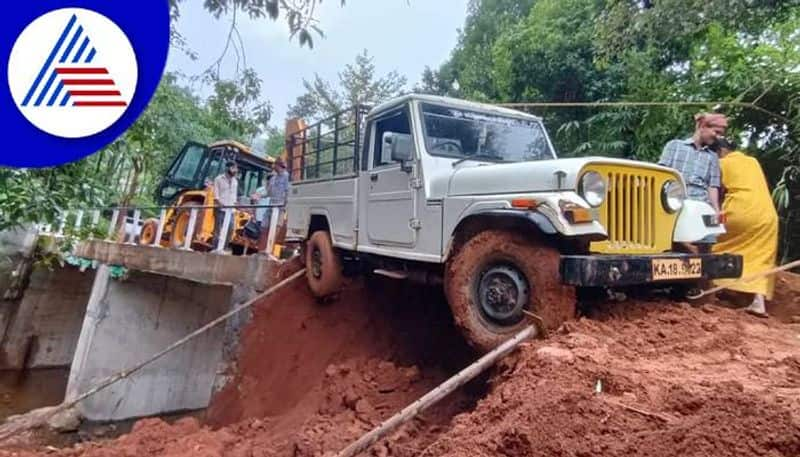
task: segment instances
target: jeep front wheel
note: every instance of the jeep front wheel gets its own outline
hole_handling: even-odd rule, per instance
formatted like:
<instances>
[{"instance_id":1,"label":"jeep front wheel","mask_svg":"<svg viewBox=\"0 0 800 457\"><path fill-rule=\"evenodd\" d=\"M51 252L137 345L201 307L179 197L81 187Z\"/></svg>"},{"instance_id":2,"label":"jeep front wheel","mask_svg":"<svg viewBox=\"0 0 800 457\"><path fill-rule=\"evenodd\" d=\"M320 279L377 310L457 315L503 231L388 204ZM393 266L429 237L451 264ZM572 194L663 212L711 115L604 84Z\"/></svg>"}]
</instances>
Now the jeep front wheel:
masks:
<instances>
[{"instance_id":1,"label":"jeep front wheel","mask_svg":"<svg viewBox=\"0 0 800 457\"><path fill-rule=\"evenodd\" d=\"M575 288L561 284L559 276L559 254L557 250L527 236L503 230L488 230L478 234L466 242L448 262L445 273L445 292L455 320L468 342L480 351L489 351L523 328L528 323L524 311L529 311L541 317L547 329L555 329L564 321L574 317L576 302Z\"/></svg>"},{"instance_id":2,"label":"jeep front wheel","mask_svg":"<svg viewBox=\"0 0 800 457\"><path fill-rule=\"evenodd\" d=\"M306 274L309 286L313 294L319 298L324 298L336 293L340 290L343 282L343 273L341 261L333 246L329 233L325 231L317 231L312 234L307 243L305 252Z\"/></svg>"}]
</instances>

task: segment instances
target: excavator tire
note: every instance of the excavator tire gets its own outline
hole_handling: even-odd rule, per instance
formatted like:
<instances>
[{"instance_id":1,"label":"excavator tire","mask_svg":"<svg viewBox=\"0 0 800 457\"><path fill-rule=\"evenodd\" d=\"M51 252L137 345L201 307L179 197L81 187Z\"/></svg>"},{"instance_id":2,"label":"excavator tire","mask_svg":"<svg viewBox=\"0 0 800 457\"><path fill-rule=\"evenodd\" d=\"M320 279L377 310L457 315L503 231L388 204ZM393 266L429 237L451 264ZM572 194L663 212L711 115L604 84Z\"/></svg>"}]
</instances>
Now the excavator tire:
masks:
<instances>
[{"instance_id":1,"label":"excavator tire","mask_svg":"<svg viewBox=\"0 0 800 457\"><path fill-rule=\"evenodd\" d=\"M155 218L147 218L143 223L140 232L138 240L138 245L153 245L158 229L159 219Z\"/></svg>"},{"instance_id":2,"label":"excavator tire","mask_svg":"<svg viewBox=\"0 0 800 457\"><path fill-rule=\"evenodd\" d=\"M188 202L183 204L177 209L170 237L170 246L173 248L179 249L184 246L185 238L190 218L192 208L201 206L197 203L193 202ZM198 208L196 223L193 238L200 232L202 226L200 219L202 215L202 210Z\"/></svg>"},{"instance_id":3,"label":"excavator tire","mask_svg":"<svg viewBox=\"0 0 800 457\"><path fill-rule=\"evenodd\" d=\"M465 243L446 265L445 278L445 292L455 321L468 342L479 351L488 352L533 321L525 316L527 312L540 316L546 330L554 330L565 321L574 317L576 308L575 288L561 284L559 274L559 251L527 235L504 230L487 230L476 235Z\"/></svg>"}]
</instances>

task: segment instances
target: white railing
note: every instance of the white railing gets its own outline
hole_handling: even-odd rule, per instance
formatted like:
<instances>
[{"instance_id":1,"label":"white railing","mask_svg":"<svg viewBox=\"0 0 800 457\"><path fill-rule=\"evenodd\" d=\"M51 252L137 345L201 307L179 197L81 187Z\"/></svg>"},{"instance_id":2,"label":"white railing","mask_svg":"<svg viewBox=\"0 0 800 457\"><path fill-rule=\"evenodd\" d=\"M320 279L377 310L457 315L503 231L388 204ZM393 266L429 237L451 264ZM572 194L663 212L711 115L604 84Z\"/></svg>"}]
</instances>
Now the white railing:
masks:
<instances>
[{"instance_id":1,"label":"white railing","mask_svg":"<svg viewBox=\"0 0 800 457\"><path fill-rule=\"evenodd\" d=\"M124 208L126 213L120 226L121 208L65 210L60 213L58 219L57 230L53 231L53 227L48 224L38 226L40 234L55 237L62 237L71 236L64 233L71 231L78 233L85 229L89 229L89 239L93 239L104 212L111 211L108 228L105 238L106 241L132 245L141 244L137 239L143 227L142 220L142 211L159 211L158 224L154 238L150 245L154 247L163 247L161 244L167 219L167 213L169 209L173 209L173 215L179 209L186 209L186 207L171 207ZM222 225L216 237L216 246L210 251L217 254L224 254L228 242L230 226L233 222L234 210L253 209L265 209L270 212L268 232L264 252L271 255L275 246L278 221L281 215L282 206L270 205L240 205L236 206L190 206L189 218L183 238L183 245L178 249L191 251L197 220L200 210L222 210L224 214ZM74 214L74 221L69 229L67 225L69 220ZM90 216L89 225L84 224L88 212ZM121 240L118 235L122 231Z\"/></svg>"}]
</instances>

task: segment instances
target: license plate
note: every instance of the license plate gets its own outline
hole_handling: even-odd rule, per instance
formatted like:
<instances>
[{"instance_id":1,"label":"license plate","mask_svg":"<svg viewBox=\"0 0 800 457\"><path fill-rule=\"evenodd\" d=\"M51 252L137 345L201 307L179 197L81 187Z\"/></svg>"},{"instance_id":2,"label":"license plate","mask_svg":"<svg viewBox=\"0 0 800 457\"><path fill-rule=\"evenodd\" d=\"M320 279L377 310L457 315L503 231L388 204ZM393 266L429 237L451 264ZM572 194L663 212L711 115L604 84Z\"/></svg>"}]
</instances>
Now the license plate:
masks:
<instances>
[{"instance_id":1,"label":"license plate","mask_svg":"<svg viewBox=\"0 0 800 457\"><path fill-rule=\"evenodd\" d=\"M663 280L670 280L681 279L698 278L702 276L702 260L699 258L694 258L690 259L656 259L652 260L652 278L654 281Z\"/></svg>"}]
</instances>

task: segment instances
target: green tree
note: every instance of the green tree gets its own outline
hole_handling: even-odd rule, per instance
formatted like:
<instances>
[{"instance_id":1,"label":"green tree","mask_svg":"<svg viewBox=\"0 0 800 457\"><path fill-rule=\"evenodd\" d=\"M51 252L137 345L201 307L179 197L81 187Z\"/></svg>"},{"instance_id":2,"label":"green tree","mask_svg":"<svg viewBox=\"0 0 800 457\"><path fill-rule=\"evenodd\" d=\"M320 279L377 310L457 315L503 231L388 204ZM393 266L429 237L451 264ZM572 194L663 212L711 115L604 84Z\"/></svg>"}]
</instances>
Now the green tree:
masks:
<instances>
[{"instance_id":1,"label":"green tree","mask_svg":"<svg viewBox=\"0 0 800 457\"><path fill-rule=\"evenodd\" d=\"M283 131L275 127L269 127L266 132L266 138L264 141L264 149L267 156L274 158L278 158L283 152L285 148L285 135Z\"/></svg>"},{"instance_id":2,"label":"green tree","mask_svg":"<svg viewBox=\"0 0 800 457\"><path fill-rule=\"evenodd\" d=\"M655 160L668 139L689 135L693 127L692 115L699 111L719 109L732 116L731 136L742 139L751 154L759 158L773 186L777 182L775 197L784 220L784 254L793 258L800 254L800 240L791 241L800 211L800 153L798 147L800 92L800 0L755 0L749 1L711 0L534 0L476 0L471 3L464 30L449 60L436 70L426 69L419 87L425 91L496 102L630 102L630 106L531 108L544 117L562 155L598 154ZM720 101L721 105L685 105L696 101ZM635 102L667 102L664 106L638 106Z\"/></svg>"},{"instance_id":3,"label":"green tree","mask_svg":"<svg viewBox=\"0 0 800 457\"><path fill-rule=\"evenodd\" d=\"M429 69L423 77L423 91L443 95L462 96L472 99L490 101L501 99L497 91L497 86L494 61L495 57L494 46L497 40L510 28L514 27L522 19L527 17L536 0L470 0L464 28L448 62L442 65L435 74Z\"/></svg>"},{"instance_id":4,"label":"green tree","mask_svg":"<svg viewBox=\"0 0 800 457\"><path fill-rule=\"evenodd\" d=\"M346 65L343 71L339 73L337 83L327 82L317 74L312 81L304 80L305 93L297 98L294 104L290 106L288 113L290 117L300 117L309 121L318 120L332 115L349 107L361 104L374 105L400 94L404 90L407 80L394 70L383 76L377 76L373 58L365 51L357 55L354 63Z\"/></svg>"}]
</instances>

